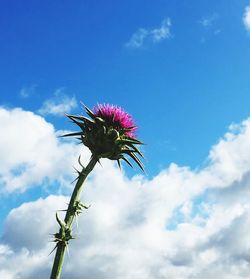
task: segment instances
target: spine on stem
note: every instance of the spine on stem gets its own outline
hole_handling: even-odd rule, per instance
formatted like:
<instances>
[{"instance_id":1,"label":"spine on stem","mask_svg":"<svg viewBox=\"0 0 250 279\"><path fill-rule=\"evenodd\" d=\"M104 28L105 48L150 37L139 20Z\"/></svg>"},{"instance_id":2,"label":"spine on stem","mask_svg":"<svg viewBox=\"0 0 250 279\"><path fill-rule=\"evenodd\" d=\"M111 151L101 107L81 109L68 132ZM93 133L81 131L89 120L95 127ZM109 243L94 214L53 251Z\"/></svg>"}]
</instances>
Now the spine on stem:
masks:
<instances>
[{"instance_id":1,"label":"spine on stem","mask_svg":"<svg viewBox=\"0 0 250 279\"><path fill-rule=\"evenodd\" d=\"M53 265L51 274L50 279L59 279L62 269L64 259L65 251L67 248L68 242L73 239L72 232L72 225L76 216L81 212L83 208L87 208L80 202L80 196L83 186L83 184L89 174L93 169L98 160L94 157L92 157L89 163L86 168L82 167L82 171L80 172L74 189L65 216L64 221L60 220L57 214L56 215L57 222L59 223L60 227L59 233L54 234L55 238L55 242L57 243L55 248L56 252Z\"/></svg>"}]
</instances>

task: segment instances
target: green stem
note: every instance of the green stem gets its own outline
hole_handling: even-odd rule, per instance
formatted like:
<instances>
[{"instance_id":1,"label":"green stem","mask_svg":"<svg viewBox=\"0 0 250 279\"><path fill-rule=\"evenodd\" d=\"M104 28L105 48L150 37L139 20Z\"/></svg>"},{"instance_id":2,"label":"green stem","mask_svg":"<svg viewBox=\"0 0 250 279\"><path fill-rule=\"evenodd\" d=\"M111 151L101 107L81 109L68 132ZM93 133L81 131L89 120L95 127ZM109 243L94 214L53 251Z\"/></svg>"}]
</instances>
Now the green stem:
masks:
<instances>
[{"instance_id":1,"label":"green stem","mask_svg":"<svg viewBox=\"0 0 250 279\"><path fill-rule=\"evenodd\" d=\"M80 201L80 196L82 189L83 184L87 177L90 172L92 171L98 160L97 158L93 157L91 157L91 159L86 168L83 168L79 175L78 179L71 197L69 205L65 216L64 221L67 227L67 228L71 229L75 216L75 204ZM62 269L64 258L66 248L66 244L63 242L58 242L57 245L56 256L55 254L54 262L51 274L50 279L60 279L60 276Z\"/></svg>"}]
</instances>

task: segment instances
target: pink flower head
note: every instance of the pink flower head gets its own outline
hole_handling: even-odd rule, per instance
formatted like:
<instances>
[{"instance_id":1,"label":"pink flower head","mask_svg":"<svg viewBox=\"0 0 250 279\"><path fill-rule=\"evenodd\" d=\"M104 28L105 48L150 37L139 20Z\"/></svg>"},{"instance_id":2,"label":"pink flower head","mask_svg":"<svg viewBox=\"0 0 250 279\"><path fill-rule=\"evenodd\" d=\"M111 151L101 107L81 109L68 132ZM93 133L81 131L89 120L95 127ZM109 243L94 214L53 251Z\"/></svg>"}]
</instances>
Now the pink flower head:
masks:
<instances>
[{"instance_id":1,"label":"pink flower head","mask_svg":"<svg viewBox=\"0 0 250 279\"><path fill-rule=\"evenodd\" d=\"M108 125L119 131L121 130L125 130L124 135L126 135L130 137L134 137L135 136L135 132L137 128L134 123L132 117L120 107L114 105L106 104L100 105L102 104L98 104L93 110L95 116L98 117L102 118Z\"/></svg>"},{"instance_id":2,"label":"pink flower head","mask_svg":"<svg viewBox=\"0 0 250 279\"><path fill-rule=\"evenodd\" d=\"M116 160L119 166L122 160L132 167L130 162L127 157L131 158L143 171L143 165L139 158L144 156L136 146L144 143L135 138L135 132L137 128L134 124L132 117L120 107L108 104L99 104L91 111L88 107L84 106L86 113L90 118L84 116L74 115L67 115L74 123L80 127L80 131L67 134L63 136L76 136L83 144L89 148L92 154L92 157L101 158L107 158L111 160Z\"/></svg>"}]
</instances>

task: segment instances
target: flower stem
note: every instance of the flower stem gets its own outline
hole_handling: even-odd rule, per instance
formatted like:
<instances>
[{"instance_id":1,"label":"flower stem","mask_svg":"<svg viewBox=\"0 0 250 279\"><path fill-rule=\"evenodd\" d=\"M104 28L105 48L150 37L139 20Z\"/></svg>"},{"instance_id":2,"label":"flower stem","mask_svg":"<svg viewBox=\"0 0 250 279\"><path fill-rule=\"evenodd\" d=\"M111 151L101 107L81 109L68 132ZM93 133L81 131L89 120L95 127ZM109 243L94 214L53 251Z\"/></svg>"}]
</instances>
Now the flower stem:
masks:
<instances>
[{"instance_id":1,"label":"flower stem","mask_svg":"<svg viewBox=\"0 0 250 279\"><path fill-rule=\"evenodd\" d=\"M79 176L71 197L64 220L65 224L65 228L66 226L70 231L72 226L74 220L76 216L76 203L80 202L80 196L82 189L83 184L87 177L90 172L92 171L98 160L96 157L92 156L86 168L82 168L82 170L79 174ZM60 276L62 269L66 247L67 243L63 241L58 241L57 244L56 254L54 260L54 262L51 274L50 279L60 279ZM59 235L62 231L62 227L59 232Z\"/></svg>"}]
</instances>

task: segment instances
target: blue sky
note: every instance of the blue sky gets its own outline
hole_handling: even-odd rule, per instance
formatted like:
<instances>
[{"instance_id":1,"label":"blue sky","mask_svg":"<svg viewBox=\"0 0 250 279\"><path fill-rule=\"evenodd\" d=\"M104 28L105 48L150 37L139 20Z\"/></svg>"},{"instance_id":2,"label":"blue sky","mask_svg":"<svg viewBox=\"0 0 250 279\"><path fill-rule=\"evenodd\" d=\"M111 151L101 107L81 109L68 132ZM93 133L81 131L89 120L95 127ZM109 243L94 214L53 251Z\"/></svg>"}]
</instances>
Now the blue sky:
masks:
<instances>
[{"instance_id":1,"label":"blue sky","mask_svg":"<svg viewBox=\"0 0 250 279\"><path fill-rule=\"evenodd\" d=\"M9 107L20 106L28 110L36 111L46 99L50 98L58 88L63 88L66 94L75 97L78 104L81 100L91 107L97 102L111 102L125 107L136 119L140 128L140 137L148 144L147 149L148 172L155 173L159 168L173 161L194 167L200 164L208 152L210 145L214 143L232 121L238 122L248 116L249 88L249 37L242 21L243 11L248 2L223 1L211 3L183 1L177 4L170 1L128 1L119 4L112 1L74 1L74 4L61 1L48 2L44 1L28 1L27 4L7 2L1 8L1 44L0 48L1 62L1 103ZM139 47L126 47L126 45L139 28L150 30L159 28L165 18L171 20L170 36L154 43L149 38ZM59 130L67 125L65 119L51 119ZM21 98L20 93L23 88L32 92L28 98Z\"/></svg>"},{"instance_id":2,"label":"blue sky","mask_svg":"<svg viewBox=\"0 0 250 279\"><path fill-rule=\"evenodd\" d=\"M0 124L2 128L2 159L0 176L1 194L1 227L3 244L21 257L15 246L6 235L9 223L13 222L10 211L14 208L21 211L31 201L35 202L42 198L44 203L50 203L54 193L55 204L59 203L59 195L66 195L70 193L69 185L74 159L79 151L73 142L56 140L59 131L75 129L62 114L67 113L81 113L80 100L91 108L97 103L110 103L119 105L128 111L134 118L139 127L138 137L147 144L144 146L146 174L141 174L139 169L130 170L126 168L117 181L127 181L132 185L138 178L141 184L150 185L162 180L162 173L167 176L164 185L170 182L174 185L186 177L202 177L196 190L187 190L189 194L180 201L174 196L176 204L169 208L169 227L179 230L178 224L186 222L191 225L200 209L200 218L216 218L203 210L203 204L211 206L220 195L219 189L238 184L243 185L250 166L247 160L248 124L250 96L250 1L202 1L198 0L168 1L164 0L150 1L141 0L131 1L48 1L2 1L0 15ZM7 278L12 278L5 263L2 273ZM215 175L205 183L204 173L211 173ZM219 182L221 172L226 173L229 178ZM208 195L207 185L215 190L215 194ZM237 146L243 137L245 150ZM117 170L113 165L108 165L110 173ZM232 170L235 162L240 163L238 169ZM179 278L178 272L169 278ZM53 166L53 161L63 166ZM49 144L44 143L47 135ZM46 160L46 152L51 154ZM154 278L163 278L158 274ZM142 198L152 199L146 195ZM205 188L199 191L202 184ZM154 193L157 202L159 197Z\"/></svg>"}]
</instances>

